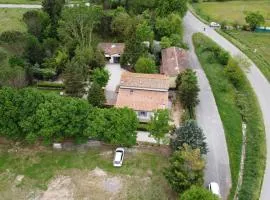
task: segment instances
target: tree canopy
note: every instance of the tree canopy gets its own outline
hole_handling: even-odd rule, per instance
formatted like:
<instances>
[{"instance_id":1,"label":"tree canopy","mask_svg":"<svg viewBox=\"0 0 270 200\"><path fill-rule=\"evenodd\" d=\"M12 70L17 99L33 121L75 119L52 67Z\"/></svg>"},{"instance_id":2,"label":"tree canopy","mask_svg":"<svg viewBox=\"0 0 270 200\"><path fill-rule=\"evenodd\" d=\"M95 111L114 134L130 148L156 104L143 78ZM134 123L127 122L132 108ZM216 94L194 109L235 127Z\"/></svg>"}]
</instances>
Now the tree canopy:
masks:
<instances>
[{"instance_id":1,"label":"tree canopy","mask_svg":"<svg viewBox=\"0 0 270 200\"><path fill-rule=\"evenodd\" d=\"M200 149L201 154L206 154L208 150L207 148L207 144L205 141L206 138L203 133L202 129L198 127L197 123L193 120L189 120L189 121L184 122L184 124L177 129L176 129L175 133L176 137L173 139L172 140L172 146L174 150L178 150L181 149L184 144L188 144L191 148L196 149Z\"/></svg>"},{"instance_id":2,"label":"tree canopy","mask_svg":"<svg viewBox=\"0 0 270 200\"><path fill-rule=\"evenodd\" d=\"M153 136L160 144L160 141L165 135L166 134L170 131L170 127L169 123L170 119L169 111L165 109L160 109L154 112L154 116L152 117L150 122L149 125L149 129L151 136Z\"/></svg>"},{"instance_id":3,"label":"tree canopy","mask_svg":"<svg viewBox=\"0 0 270 200\"><path fill-rule=\"evenodd\" d=\"M201 158L200 150L198 149L193 149L189 146L186 143L180 151L175 151L170 159L170 163L169 167L165 169L164 173L165 177L172 187L176 192L181 193L186 190L190 188L193 185L203 186L203 170L205 165L205 161Z\"/></svg>"},{"instance_id":4,"label":"tree canopy","mask_svg":"<svg viewBox=\"0 0 270 200\"><path fill-rule=\"evenodd\" d=\"M179 200L218 200L219 198L206 189L202 187L194 186L192 186L189 190L185 191L180 197Z\"/></svg>"},{"instance_id":5,"label":"tree canopy","mask_svg":"<svg viewBox=\"0 0 270 200\"><path fill-rule=\"evenodd\" d=\"M265 23L265 19L264 19L263 15L258 12L248 12L245 18L246 21L249 25L251 29L251 30L255 30L257 26L263 25Z\"/></svg>"},{"instance_id":6,"label":"tree canopy","mask_svg":"<svg viewBox=\"0 0 270 200\"><path fill-rule=\"evenodd\" d=\"M138 73L155 73L157 72L157 68L155 64L155 62L152 58L143 56L141 57L137 60L137 61L135 65L135 71Z\"/></svg>"}]
</instances>

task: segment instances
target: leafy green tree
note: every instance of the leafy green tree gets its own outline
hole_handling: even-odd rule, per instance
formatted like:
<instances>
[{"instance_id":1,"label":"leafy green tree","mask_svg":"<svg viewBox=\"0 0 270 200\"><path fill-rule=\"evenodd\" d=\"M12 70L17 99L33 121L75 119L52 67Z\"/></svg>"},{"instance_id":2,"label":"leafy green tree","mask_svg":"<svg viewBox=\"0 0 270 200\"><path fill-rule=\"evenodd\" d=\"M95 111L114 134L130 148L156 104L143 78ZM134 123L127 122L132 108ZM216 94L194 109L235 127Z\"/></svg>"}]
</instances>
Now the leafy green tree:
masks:
<instances>
[{"instance_id":1,"label":"leafy green tree","mask_svg":"<svg viewBox=\"0 0 270 200\"><path fill-rule=\"evenodd\" d=\"M93 82L90 88L89 87L88 96L88 102L95 107L103 107L106 100L105 96L104 91L100 85L96 82Z\"/></svg>"},{"instance_id":2,"label":"leafy green tree","mask_svg":"<svg viewBox=\"0 0 270 200\"><path fill-rule=\"evenodd\" d=\"M157 0L157 14L160 16L166 16L172 13L176 13L180 15L182 18L185 15L188 9L187 5L188 1L189 0L165 0L167 1L161 0Z\"/></svg>"},{"instance_id":3,"label":"leafy green tree","mask_svg":"<svg viewBox=\"0 0 270 200\"><path fill-rule=\"evenodd\" d=\"M26 74L24 68L20 66L11 66L13 67L7 66L4 66L0 67L0 86L8 86L16 88L22 88L26 86L28 82L27 82L26 78Z\"/></svg>"},{"instance_id":4,"label":"leafy green tree","mask_svg":"<svg viewBox=\"0 0 270 200\"><path fill-rule=\"evenodd\" d=\"M166 134L170 131L170 127L169 123L170 119L169 111L166 109L160 109L155 112L153 117L152 117L150 122L149 125L149 129L151 136L153 136L160 144L160 141L165 135Z\"/></svg>"},{"instance_id":5,"label":"leafy green tree","mask_svg":"<svg viewBox=\"0 0 270 200\"><path fill-rule=\"evenodd\" d=\"M251 29L252 30L254 31L255 30L257 26L263 25L265 23L265 19L264 19L263 15L258 12L248 12L245 18L246 21L249 25Z\"/></svg>"},{"instance_id":6,"label":"leafy green tree","mask_svg":"<svg viewBox=\"0 0 270 200\"><path fill-rule=\"evenodd\" d=\"M48 143L52 143L54 141L61 141L65 138L73 137L74 138L79 137L86 127L85 119L87 119L89 111L89 106L87 102L82 100L69 98L65 98L54 95L50 95L44 103L40 104L36 112L35 119L37 119L38 133L37 131L36 136L41 137Z\"/></svg>"},{"instance_id":7,"label":"leafy green tree","mask_svg":"<svg viewBox=\"0 0 270 200\"><path fill-rule=\"evenodd\" d=\"M138 73L151 73L149 74L155 73L157 72L157 68L155 64L155 62L152 58L143 56L141 57L137 60L137 61L135 65L135 71Z\"/></svg>"},{"instance_id":8,"label":"leafy green tree","mask_svg":"<svg viewBox=\"0 0 270 200\"><path fill-rule=\"evenodd\" d=\"M171 14L165 17L158 17L156 20L155 28L156 32L158 38L162 38L164 36L170 37L173 33L174 34L182 35L183 29L181 23L182 25L182 18L177 14Z\"/></svg>"},{"instance_id":9,"label":"leafy green tree","mask_svg":"<svg viewBox=\"0 0 270 200\"><path fill-rule=\"evenodd\" d=\"M66 94L67 94L74 97L81 97L84 93L85 92L84 87L85 86L84 81L84 67L79 63L75 60L74 59L68 63L64 72L64 78L65 90Z\"/></svg>"},{"instance_id":10,"label":"leafy green tree","mask_svg":"<svg viewBox=\"0 0 270 200\"><path fill-rule=\"evenodd\" d=\"M59 36L64 43L68 46L72 46L74 43L79 45L83 47L91 47L93 40L93 32L95 27L100 23L100 19L102 14L102 11L100 7L96 6L78 6L76 7L70 8L66 8L63 12L58 31L59 35Z\"/></svg>"},{"instance_id":11,"label":"leafy green tree","mask_svg":"<svg viewBox=\"0 0 270 200\"><path fill-rule=\"evenodd\" d=\"M47 13L50 18L50 25L49 36L53 38L56 38L57 36L58 20L59 21L62 11L63 8L65 3L65 0L43 0L42 3L42 7L43 11Z\"/></svg>"},{"instance_id":12,"label":"leafy green tree","mask_svg":"<svg viewBox=\"0 0 270 200\"><path fill-rule=\"evenodd\" d=\"M84 131L84 135L88 137L93 137L101 139L106 142L117 145L131 146L136 144L136 132L138 124L138 120L136 115L134 111L130 109L126 108L119 108L121 109L114 108L109 109L98 109L93 112L87 119L86 123L88 128Z\"/></svg>"},{"instance_id":13,"label":"leafy green tree","mask_svg":"<svg viewBox=\"0 0 270 200\"><path fill-rule=\"evenodd\" d=\"M206 189L202 187L194 186L192 186L189 190L185 191L180 197L179 200L218 200L219 198Z\"/></svg>"},{"instance_id":14,"label":"leafy green tree","mask_svg":"<svg viewBox=\"0 0 270 200\"><path fill-rule=\"evenodd\" d=\"M151 26L150 27L146 21L145 21L142 23L137 25L136 31L136 35L138 39L139 40L143 42L143 41L147 41L152 42L154 38L154 33Z\"/></svg>"},{"instance_id":15,"label":"leafy green tree","mask_svg":"<svg viewBox=\"0 0 270 200\"><path fill-rule=\"evenodd\" d=\"M121 11L117 12L113 19L111 24L111 28L113 32L116 35L120 37L118 38L128 38L129 33L131 30L132 25L134 22L132 18L129 14L124 11L119 10ZM133 29L132 31L134 31Z\"/></svg>"},{"instance_id":16,"label":"leafy green tree","mask_svg":"<svg viewBox=\"0 0 270 200\"><path fill-rule=\"evenodd\" d=\"M110 75L107 69L101 68L97 68L93 70L92 76L93 82L97 83L98 84L102 87L105 87L107 84L109 80Z\"/></svg>"},{"instance_id":17,"label":"leafy green tree","mask_svg":"<svg viewBox=\"0 0 270 200\"><path fill-rule=\"evenodd\" d=\"M193 185L203 186L203 171L205 164L204 160L201 157L200 150L198 149L193 149L187 145L185 144L181 150L179 151L175 151L170 159L170 163L169 167L165 169L164 173L165 177L169 183L176 192L181 193L186 190L190 188Z\"/></svg>"},{"instance_id":18,"label":"leafy green tree","mask_svg":"<svg viewBox=\"0 0 270 200\"><path fill-rule=\"evenodd\" d=\"M24 13L23 17L23 21L26 23L28 32L29 33L36 37L41 41L45 36L46 32L46 29L50 23L50 21L49 17L46 13L36 10L31 10Z\"/></svg>"},{"instance_id":19,"label":"leafy green tree","mask_svg":"<svg viewBox=\"0 0 270 200\"><path fill-rule=\"evenodd\" d=\"M200 149L201 154L205 154L208 152L207 145L206 141L205 140L206 138L202 130L194 120L189 120L185 122L184 123L180 128L176 129L174 134L175 134L176 138L172 139L172 146L175 151L181 149L184 144L188 144L192 149Z\"/></svg>"},{"instance_id":20,"label":"leafy green tree","mask_svg":"<svg viewBox=\"0 0 270 200\"><path fill-rule=\"evenodd\" d=\"M124 54L121 56L120 61L121 65L126 65L131 64L129 65L134 66L139 58L146 55L147 54L147 50L145 46L141 41L137 40L135 33L134 35L133 33L127 41L126 40Z\"/></svg>"},{"instance_id":21,"label":"leafy green tree","mask_svg":"<svg viewBox=\"0 0 270 200\"><path fill-rule=\"evenodd\" d=\"M172 42L171 39L165 36L161 38L160 45L162 49L168 48L172 46Z\"/></svg>"},{"instance_id":22,"label":"leafy green tree","mask_svg":"<svg viewBox=\"0 0 270 200\"><path fill-rule=\"evenodd\" d=\"M24 54L29 63L33 65L37 63L40 64L43 62L45 56L43 47L41 43L39 42L37 38L33 36L29 36L27 40L26 46L25 49Z\"/></svg>"},{"instance_id":23,"label":"leafy green tree","mask_svg":"<svg viewBox=\"0 0 270 200\"><path fill-rule=\"evenodd\" d=\"M198 103L199 102L198 98L198 94L199 90L197 77L196 72L192 71L194 70L188 69L178 75L176 82L178 92L180 100L183 106L183 107L188 109L191 116L190 117L192 118L194 114L194 108Z\"/></svg>"}]
</instances>

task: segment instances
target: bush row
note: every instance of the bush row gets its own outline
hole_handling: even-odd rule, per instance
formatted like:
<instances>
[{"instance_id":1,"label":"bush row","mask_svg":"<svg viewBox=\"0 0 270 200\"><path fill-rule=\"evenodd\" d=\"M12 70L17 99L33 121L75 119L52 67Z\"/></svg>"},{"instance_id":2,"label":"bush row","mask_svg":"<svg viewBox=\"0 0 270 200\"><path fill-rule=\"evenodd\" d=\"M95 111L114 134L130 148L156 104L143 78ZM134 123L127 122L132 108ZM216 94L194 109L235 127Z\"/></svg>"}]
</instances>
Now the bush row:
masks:
<instances>
[{"instance_id":1,"label":"bush row","mask_svg":"<svg viewBox=\"0 0 270 200\"><path fill-rule=\"evenodd\" d=\"M46 81L40 81L37 83L37 87L40 88L45 88L60 89L64 89L65 87L63 83L52 82Z\"/></svg>"},{"instance_id":2,"label":"bush row","mask_svg":"<svg viewBox=\"0 0 270 200\"><path fill-rule=\"evenodd\" d=\"M95 108L91 106L84 100L67 97L63 97L51 94L45 94L35 89L23 89L19 90L8 88L2 88L0 91L0 135L13 139L24 139L28 142L34 142L39 139L40 139L49 144L55 141L61 141L67 138L81 139L94 138L113 144L127 146L133 146L136 142L136 131L138 123L136 115L132 110L127 108L119 109L116 108L104 109Z\"/></svg>"}]
</instances>

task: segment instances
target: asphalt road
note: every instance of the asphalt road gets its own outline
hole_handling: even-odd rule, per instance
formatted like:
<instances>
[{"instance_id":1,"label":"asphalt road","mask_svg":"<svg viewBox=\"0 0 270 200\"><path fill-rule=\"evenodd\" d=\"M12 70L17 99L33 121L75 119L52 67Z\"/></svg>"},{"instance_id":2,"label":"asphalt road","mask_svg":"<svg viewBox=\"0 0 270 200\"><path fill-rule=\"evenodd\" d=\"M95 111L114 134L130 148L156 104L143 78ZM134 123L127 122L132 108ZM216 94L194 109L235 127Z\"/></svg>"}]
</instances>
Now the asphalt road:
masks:
<instances>
[{"instance_id":1,"label":"asphalt road","mask_svg":"<svg viewBox=\"0 0 270 200\"><path fill-rule=\"evenodd\" d=\"M270 101L270 84L257 67L247 56L231 43L211 28L205 25L189 12L188 12L185 18L184 24L187 31L186 38L190 38L192 33L197 32L202 32L211 38L226 50L230 52L234 56L239 56L244 57L248 59L251 65L249 70L244 70L247 77L251 84L258 99L262 112L264 120L265 129L266 135L267 155L266 168L263 182L262 187L260 200L270 200L270 111L269 107ZM206 27L206 31L202 31L204 27ZM205 176L209 176L208 174Z\"/></svg>"},{"instance_id":2,"label":"asphalt road","mask_svg":"<svg viewBox=\"0 0 270 200\"><path fill-rule=\"evenodd\" d=\"M198 123L205 133L208 145L209 151L206 158L207 162L205 172L205 186L213 181L218 183L220 187L221 194L223 199L227 199L230 190L231 184L231 180L229 160L225 136L223 127L212 91L208 81L195 53L192 41L192 37L193 33L199 32L199 27L197 30L197 21L188 12L184 19L184 28L185 26L184 40L189 44L190 66L197 72L198 80L200 88L199 98L200 102L196 109L196 114Z\"/></svg>"}]
</instances>

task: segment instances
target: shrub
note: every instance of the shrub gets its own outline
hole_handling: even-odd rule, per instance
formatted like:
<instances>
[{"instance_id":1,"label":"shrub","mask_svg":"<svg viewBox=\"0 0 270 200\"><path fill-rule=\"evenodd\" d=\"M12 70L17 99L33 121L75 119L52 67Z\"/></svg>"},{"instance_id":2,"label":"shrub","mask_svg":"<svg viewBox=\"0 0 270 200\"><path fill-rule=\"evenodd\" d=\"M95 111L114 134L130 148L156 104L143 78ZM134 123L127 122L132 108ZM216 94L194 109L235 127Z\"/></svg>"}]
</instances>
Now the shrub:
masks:
<instances>
[{"instance_id":1,"label":"shrub","mask_svg":"<svg viewBox=\"0 0 270 200\"><path fill-rule=\"evenodd\" d=\"M0 39L1 41L9 43L14 43L23 39L24 39L24 34L18 31L6 31L2 33L1 32Z\"/></svg>"},{"instance_id":2,"label":"shrub","mask_svg":"<svg viewBox=\"0 0 270 200\"><path fill-rule=\"evenodd\" d=\"M52 82L46 81L40 81L37 83L37 87L40 88L45 88L60 89L64 89L65 87L63 83Z\"/></svg>"},{"instance_id":3,"label":"shrub","mask_svg":"<svg viewBox=\"0 0 270 200\"><path fill-rule=\"evenodd\" d=\"M228 59L229 61L230 56L228 52L223 50L221 50L216 54L218 55L216 55L218 60L220 64L225 65L229 64L228 63Z\"/></svg>"},{"instance_id":4,"label":"shrub","mask_svg":"<svg viewBox=\"0 0 270 200\"><path fill-rule=\"evenodd\" d=\"M180 199L178 200L218 200L219 198L215 195L206 189L205 188L196 186L192 186L189 190L186 191L182 194Z\"/></svg>"},{"instance_id":5,"label":"shrub","mask_svg":"<svg viewBox=\"0 0 270 200\"><path fill-rule=\"evenodd\" d=\"M239 89L243 84L243 74L241 70L238 66L238 64L235 60L231 58L231 60L230 58L227 66L226 66L224 70L226 75L228 78L232 83L235 87Z\"/></svg>"},{"instance_id":6,"label":"shrub","mask_svg":"<svg viewBox=\"0 0 270 200\"><path fill-rule=\"evenodd\" d=\"M202 186L203 182L203 171L205 164L204 160L201 158L200 151L199 149L191 149L186 143L180 151L175 151L170 159L170 163L169 167L165 169L164 173L165 177L172 187L176 192L181 193L186 190L190 188L193 184L194 185Z\"/></svg>"},{"instance_id":7,"label":"shrub","mask_svg":"<svg viewBox=\"0 0 270 200\"><path fill-rule=\"evenodd\" d=\"M103 68L97 68L93 70L93 72L92 76L93 82L94 82L98 84L102 87L105 87L107 84L109 80L110 75L108 71L109 70L107 70Z\"/></svg>"}]
</instances>

